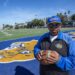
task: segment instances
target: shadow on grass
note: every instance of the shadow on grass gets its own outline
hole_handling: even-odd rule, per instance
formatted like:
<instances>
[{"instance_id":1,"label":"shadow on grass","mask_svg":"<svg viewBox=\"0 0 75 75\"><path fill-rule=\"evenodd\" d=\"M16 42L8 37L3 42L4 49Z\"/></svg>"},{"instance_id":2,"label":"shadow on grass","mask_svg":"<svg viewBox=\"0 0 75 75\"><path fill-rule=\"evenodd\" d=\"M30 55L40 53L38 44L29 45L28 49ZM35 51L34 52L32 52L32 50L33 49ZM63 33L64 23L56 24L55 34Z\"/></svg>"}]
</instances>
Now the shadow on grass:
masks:
<instances>
[{"instance_id":1,"label":"shadow on grass","mask_svg":"<svg viewBox=\"0 0 75 75\"><path fill-rule=\"evenodd\" d=\"M15 70L15 72L16 70L15 75L35 75L27 69L21 66L17 66Z\"/></svg>"}]
</instances>

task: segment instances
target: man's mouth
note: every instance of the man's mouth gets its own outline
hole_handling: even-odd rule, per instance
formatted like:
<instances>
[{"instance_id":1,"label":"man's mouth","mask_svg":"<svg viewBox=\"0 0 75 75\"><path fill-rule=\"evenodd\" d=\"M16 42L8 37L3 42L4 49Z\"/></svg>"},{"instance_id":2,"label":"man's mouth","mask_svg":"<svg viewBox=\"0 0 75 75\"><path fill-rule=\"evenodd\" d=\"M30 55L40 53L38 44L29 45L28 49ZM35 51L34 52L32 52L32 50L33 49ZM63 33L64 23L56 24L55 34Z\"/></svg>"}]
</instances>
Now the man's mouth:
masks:
<instances>
[{"instance_id":1,"label":"man's mouth","mask_svg":"<svg viewBox=\"0 0 75 75\"><path fill-rule=\"evenodd\" d=\"M54 30L52 31L50 31L52 35L57 35L58 33L58 31Z\"/></svg>"}]
</instances>

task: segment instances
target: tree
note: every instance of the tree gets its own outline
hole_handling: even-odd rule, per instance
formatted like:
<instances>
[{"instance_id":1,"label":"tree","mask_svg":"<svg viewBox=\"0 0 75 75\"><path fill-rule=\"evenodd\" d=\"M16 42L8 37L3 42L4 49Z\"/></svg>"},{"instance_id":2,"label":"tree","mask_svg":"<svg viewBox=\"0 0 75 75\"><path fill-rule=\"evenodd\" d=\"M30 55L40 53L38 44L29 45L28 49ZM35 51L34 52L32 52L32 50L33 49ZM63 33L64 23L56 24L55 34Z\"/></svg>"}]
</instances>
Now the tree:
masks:
<instances>
[{"instance_id":1,"label":"tree","mask_svg":"<svg viewBox=\"0 0 75 75\"><path fill-rule=\"evenodd\" d=\"M44 26L44 24L43 20L39 19L35 19L33 20L32 21L33 27L37 27L35 26L40 27Z\"/></svg>"},{"instance_id":2,"label":"tree","mask_svg":"<svg viewBox=\"0 0 75 75\"><path fill-rule=\"evenodd\" d=\"M74 21L75 21L75 14L74 14L71 16L71 20Z\"/></svg>"},{"instance_id":3,"label":"tree","mask_svg":"<svg viewBox=\"0 0 75 75\"><path fill-rule=\"evenodd\" d=\"M27 27L27 28L31 28L40 27L44 26L44 21L40 19L35 19L30 22L28 22Z\"/></svg>"},{"instance_id":4,"label":"tree","mask_svg":"<svg viewBox=\"0 0 75 75\"><path fill-rule=\"evenodd\" d=\"M68 9L68 15L71 13L70 9L69 11Z\"/></svg>"},{"instance_id":5,"label":"tree","mask_svg":"<svg viewBox=\"0 0 75 75\"><path fill-rule=\"evenodd\" d=\"M27 24L27 28L32 28L32 22L28 22Z\"/></svg>"}]
</instances>

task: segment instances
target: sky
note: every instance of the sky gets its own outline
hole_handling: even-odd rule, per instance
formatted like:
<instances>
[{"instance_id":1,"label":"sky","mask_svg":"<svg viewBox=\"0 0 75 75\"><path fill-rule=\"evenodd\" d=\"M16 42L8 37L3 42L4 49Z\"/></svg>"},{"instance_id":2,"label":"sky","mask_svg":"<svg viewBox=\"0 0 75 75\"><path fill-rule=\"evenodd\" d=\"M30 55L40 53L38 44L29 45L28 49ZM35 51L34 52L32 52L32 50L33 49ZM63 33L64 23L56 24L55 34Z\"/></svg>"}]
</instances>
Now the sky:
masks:
<instances>
[{"instance_id":1,"label":"sky","mask_svg":"<svg viewBox=\"0 0 75 75\"><path fill-rule=\"evenodd\" d=\"M66 10L66 13L69 9L71 11L70 15L71 14L75 13L75 0L0 0L0 25L5 24L9 24L20 23L24 22L23 23L31 20L35 18L44 18L49 17L55 15L60 12L64 13Z\"/></svg>"}]
</instances>

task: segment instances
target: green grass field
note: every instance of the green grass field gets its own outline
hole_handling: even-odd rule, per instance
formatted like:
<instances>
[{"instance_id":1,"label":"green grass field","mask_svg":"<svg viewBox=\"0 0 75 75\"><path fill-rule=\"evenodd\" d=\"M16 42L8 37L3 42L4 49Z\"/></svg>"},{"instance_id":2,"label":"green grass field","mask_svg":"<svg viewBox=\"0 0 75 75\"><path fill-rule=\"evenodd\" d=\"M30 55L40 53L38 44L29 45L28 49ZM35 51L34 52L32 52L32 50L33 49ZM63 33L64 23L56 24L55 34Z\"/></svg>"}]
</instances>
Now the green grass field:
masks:
<instances>
[{"instance_id":1,"label":"green grass field","mask_svg":"<svg viewBox=\"0 0 75 75\"><path fill-rule=\"evenodd\" d=\"M13 30L15 29L9 30L1 30L0 33L0 41L12 39L14 39L18 38L23 37L36 36L41 35L46 32L48 32L48 29L46 28L42 28L38 29L21 29ZM75 28L63 28L60 30L64 31L71 30L75 30Z\"/></svg>"}]
</instances>

